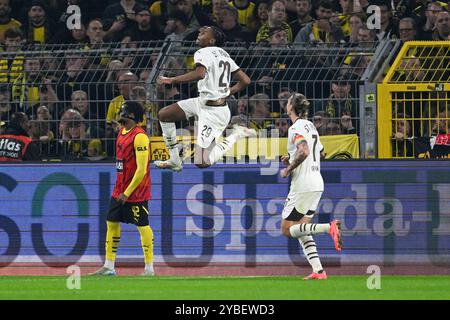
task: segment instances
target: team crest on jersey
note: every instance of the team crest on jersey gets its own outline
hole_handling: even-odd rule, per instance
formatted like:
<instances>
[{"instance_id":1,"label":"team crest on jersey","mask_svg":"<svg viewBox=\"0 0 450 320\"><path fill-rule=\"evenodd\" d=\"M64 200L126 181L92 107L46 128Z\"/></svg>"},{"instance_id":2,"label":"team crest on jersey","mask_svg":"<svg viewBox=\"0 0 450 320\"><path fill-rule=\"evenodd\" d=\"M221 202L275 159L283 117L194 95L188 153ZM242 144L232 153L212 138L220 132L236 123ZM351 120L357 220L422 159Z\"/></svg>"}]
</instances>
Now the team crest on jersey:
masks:
<instances>
[{"instance_id":1,"label":"team crest on jersey","mask_svg":"<svg viewBox=\"0 0 450 320\"><path fill-rule=\"evenodd\" d=\"M117 172L123 172L123 160L121 159L116 159L116 168Z\"/></svg>"}]
</instances>

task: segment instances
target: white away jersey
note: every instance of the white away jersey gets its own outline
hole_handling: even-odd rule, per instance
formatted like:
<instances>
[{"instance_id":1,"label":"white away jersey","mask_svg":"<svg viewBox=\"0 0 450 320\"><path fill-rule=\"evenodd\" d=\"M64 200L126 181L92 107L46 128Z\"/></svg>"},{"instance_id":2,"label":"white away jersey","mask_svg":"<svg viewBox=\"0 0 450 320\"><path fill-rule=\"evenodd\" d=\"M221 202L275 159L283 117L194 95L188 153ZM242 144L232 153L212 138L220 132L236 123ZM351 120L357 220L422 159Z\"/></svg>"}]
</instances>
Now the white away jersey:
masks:
<instances>
[{"instance_id":1,"label":"white away jersey","mask_svg":"<svg viewBox=\"0 0 450 320\"><path fill-rule=\"evenodd\" d=\"M324 186L323 179L320 172L320 152L322 151L323 147L320 141L319 135L313 123L307 120L299 119L289 128L288 135L288 141L287 148L290 158L290 163L294 159L297 148L295 143L306 140L310 152L307 158L293 171L290 189L290 192L297 192L299 193L315 191L324 191Z\"/></svg>"},{"instance_id":2,"label":"white away jersey","mask_svg":"<svg viewBox=\"0 0 450 320\"><path fill-rule=\"evenodd\" d=\"M200 97L206 100L217 100L221 98L226 98L230 92L231 73L237 71L239 67L226 51L218 47L205 47L195 52L194 59L195 64L203 65L206 69L205 78L198 81L198 90Z\"/></svg>"}]
</instances>

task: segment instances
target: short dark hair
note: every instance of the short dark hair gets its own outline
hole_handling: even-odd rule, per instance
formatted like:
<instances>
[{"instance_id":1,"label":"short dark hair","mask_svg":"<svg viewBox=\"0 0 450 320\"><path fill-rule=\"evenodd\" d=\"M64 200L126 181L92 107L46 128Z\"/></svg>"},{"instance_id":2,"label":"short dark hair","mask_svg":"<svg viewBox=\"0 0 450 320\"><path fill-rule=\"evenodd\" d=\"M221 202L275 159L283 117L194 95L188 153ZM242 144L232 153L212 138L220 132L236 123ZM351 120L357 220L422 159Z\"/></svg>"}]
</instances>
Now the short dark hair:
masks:
<instances>
[{"instance_id":1,"label":"short dark hair","mask_svg":"<svg viewBox=\"0 0 450 320\"><path fill-rule=\"evenodd\" d=\"M271 37L276 34L283 31L284 32L287 34L286 30L283 27L279 26L280 27L276 27L270 28L268 32L268 36Z\"/></svg>"},{"instance_id":2,"label":"short dark hair","mask_svg":"<svg viewBox=\"0 0 450 320\"><path fill-rule=\"evenodd\" d=\"M313 118L315 117L330 118L330 114L328 112L321 110L317 111L315 114L314 112Z\"/></svg>"},{"instance_id":3,"label":"short dark hair","mask_svg":"<svg viewBox=\"0 0 450 320\"><path fill-rule=\"evenodd\" d=\"M273 6L276 2L280 2L284 4L286 7L286 3L285 0L271 0L268 5L268 10L271 11Z\"/></svg>"},{"instance_id":4,"label":"short dark hair","mask_svg":"<svg viewBox=\"0 0 450 320\"><path fill-rule=\"evenodd\" d=\"M291 93L293 92L291 88L287 87L282 87L279 89L279 93L286 91Z\"/></svg>"},{"instance_id":5,"label":"short dark hair","mask_svg":"<svg viewBox=\"0 0 450 320\"><path fill-rule=\"evenodd\" d=\"M143 106L139 103L135 101L126 101L123 106L123 108L126 108L126 114L128 115L132 113L134 115L134 119L133 120L137 123L143 121L144 117L144 110Z\"/></svg>"},{"instance_id":6,"label":"short dark hair","mask_svg":"<svg viewBox=\"0 0 450 320\"><path fill-rule=\"evenodd\" d=\"M223 31L219 28L215 26L211 26L209 27L213 30L213 34L215 41L216 39L215 45L218 47L220 47L224 45L226 36L225 35Z\"/></svg>"},{"instance_id":7,"label":"short dark hair","mask_svg":"<svg viewBox=\"0 0 450 320\"><path fill-rule=\"evenodd\" d=\"M24 35L20 28L9 28L5 31L4 35L5 39L8 38L12 38L21 37L19 38L24 39Z\"/></svg>"},{"instance_id":8,"label":"short dark hair","mask_svg":"<svg viewBox=\"0 0 450 320\"><path fill-rule=\"evenodd\" d=\"M376 30L374 29L369 29L366 24L362 24L359 28L358 30L358 34L360 30L367 31L369 32L369 34L372 38L372 40L375 40L376 34Z\"/></svg>"},{"instance_id":9,"label":"short dark hair","mask_svg":"<svg viewBox=\"0 0 450 320\"><path fill-rule=\"evenodd\" d=\"M318 6L316 7L318 8L323 7L321 8L332 10L334 9L333 5L330 1L326 0L321 0Z\"/></svg>"},{"instance_id":10,"label":"short dark hair","mask_svg":"<svg viewBox=\"0 0 450 320\"><path fill-rule=\"evenodd\" d=\"M260 1L256 1L255 4L252 14L252 17L256 19L258 18L258 9L261 4L266 4L269 8L270 1L268 0L258 0Z\"/></svg>"},{"instance_id":11,"label":"short dark hair","mask_svg":"<svg viewBox=\"0 0 450 320\"><path fill-rule=\"evenodd\" d=\"M150 13L150 11L149 7L138 3L137 4L136 8L135 13L138 14L143 11L147 11L145 12Z\"/></svg>"},{"instance_id":12,"label":"short dark hair","mask_svg":"<svg viewBox=\"0 0 450 320\"><path fill-rule=\"evenodd\" d=\"M350 79L351 79L350 75L347 73L346 73L339 75L337 78L332 80L332 83L340 85L346 85L350 83Z\"/></svg>"},{"instance_id":13,"label":"short dark hair","mask_svg":"<svg viewBox=\"0 0 450 320\"><path fill-rule=\"evenodd\" d=\"M390 3L388 2L390 1L384 0L374 0L372 4L372 5L381 6L386 6L388 10L388 11L392 11L392 8Z\"/></svg>"},{"instance_id":14,"label":"short dark hair","mask_svg":"<svg viewBox=\"0 0 450 320\"><path fill-rule=\"evenodd\" d=\"M8 127L20 129L18 128L21 128L22 124L25 120L28 120L28 116L23 112L17 112L13 114L12 114L9 122Z\"/></svg>"},{"instance_id":15,"label":"short dark hair","mask_svg":"<svg viewBox=\"0 0 450 320\"><path fill-rule=\"evenodd\" d=\"M86 25L87 30L88 29L90 24L93 22L97 21L102 24L103 27L104 23L102 19L97 17L90 19Z\"/></svg>"},{"instance_id":16,"label":"short dark hair","mask_svg":"<svg viewBox=\"0 0 450 320\"><path fill-rule=\"evenodd\" d=\"M224 10L229 11L237 20L238 18L239 13L237 8L229 5L225 6L220 7L220 10Z\"/></svg>"},{"instance_id":17,"label":"short dark hair","mask_svg":"<svg viewBox=\"0 0 450 320\"><path fill-rule=\"evenodd\" d=\"M402 22L407 22L411 23L414 29L417 29L417 24L416 20L410 17L406 17L402 18L399 22L399 23Z\"/></svg>"},{"instance_id":18,"label":"short dark hair","mask_svg":"<svg viewBox=\"0 0 450 320\"><path fill-rule=\"evenodd\" d=\"M168 14L167 19L167 20L171 19L180 21L183 25L187 26L189 21L189 20L186 14L183 12L177 9L175 9Z\"/></svg>"},{"instance_id":19,"label":"short dark hair","mask_svg":"<svg viewBox=\"0 0 450 320\"><path fill-rule=\"evenodd\" d=\"M48 10L45 2L41 0L33 0L29 5L28 10L26 11L30 11L32 7L37 6L41 7L46 13L46 15Z\"/></svg>"},{"instance_id":20,"label":"short dark hair","mask_svg":"<svg viewBox=\"0 0 450 320\"><path fill-rule=\"evenodd\" d=\"M122 34L120 39L122 40L127 37L130 37L130 39L132 42L139 41L139 40L138 36L134 30L130 29L126 29Z\"/></svg>"}]
</instances>

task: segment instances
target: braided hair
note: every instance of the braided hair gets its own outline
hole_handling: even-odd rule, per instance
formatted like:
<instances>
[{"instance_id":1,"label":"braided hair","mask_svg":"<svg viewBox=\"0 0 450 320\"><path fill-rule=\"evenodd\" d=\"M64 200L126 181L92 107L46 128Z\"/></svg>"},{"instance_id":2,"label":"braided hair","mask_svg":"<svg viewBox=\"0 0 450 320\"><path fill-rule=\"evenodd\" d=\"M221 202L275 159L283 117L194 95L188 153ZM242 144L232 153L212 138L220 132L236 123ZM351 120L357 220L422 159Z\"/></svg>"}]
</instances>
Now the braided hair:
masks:
<instances>
[{"instance_id":1,"label":"braided hair","mask_svg":"<svg viewBox=\"0 0 450 320\"><path fill-rule=\"evenodd\" d=\"M212 28L214 38L215 40L215 46L220 47L221 47L224 45L226 36L224 32L219 28L215 26L210 26L211 30Z\"/></svg>"}]
</instances>

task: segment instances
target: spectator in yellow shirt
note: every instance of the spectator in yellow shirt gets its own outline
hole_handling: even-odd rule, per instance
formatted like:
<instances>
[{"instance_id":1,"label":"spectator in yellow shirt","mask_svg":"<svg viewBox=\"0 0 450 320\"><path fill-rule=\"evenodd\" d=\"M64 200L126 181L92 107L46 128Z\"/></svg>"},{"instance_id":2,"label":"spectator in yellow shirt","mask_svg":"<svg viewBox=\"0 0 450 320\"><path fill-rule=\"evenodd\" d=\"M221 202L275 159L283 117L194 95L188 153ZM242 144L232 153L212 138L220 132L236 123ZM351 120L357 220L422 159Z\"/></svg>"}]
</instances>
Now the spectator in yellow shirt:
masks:
<instances>
[{"instance_id":1,"label":"spectator in yellow shirt","mask_svg":"<svg viewBox=\"0 0 450 320\"><path fill-rule=\"evenodd\" d=\"M271 121L270 108L270 97L267 95L262 93L258 93L249 98L249 127L258 131L262 129L268 129L272 123Z\"/></svg>"},{"instance_id":2,"label":"spectator in yellow shirt","mask_svg":"<svg viewBox=\"0 0 450 320\"><path fill-rule=\"evenodd\" d=\"M344 35L340 25L333 23L332 17L334 16L333 10L333 5L330 1L322 0L319 5L316 11L316 15L317 19L313 22L309 23L299 31L294 40L295 43L314 43L318 42L321 43L326 43L339 42L344 39Z\"/></svg>"},{"instance_id":3,"label":"spectator in yellow shirt","mask_svg":"<svg viewBox=\"0 0 450 320\"><path fill-rule=\"evenodd\" d=\"M252 31L255 35L262 26L263 25L268 22L268 20L269 0L261 0L256 3L248 28Z\"/></svg>"},{"instance_id":4,"label":"spectator in yellow shirt","mask_svg":"<svg viewBox=\"0 0 450 320\"><path fill-rule=\"evenodd\" d=\"M39 94L39 87L43 80L40 80L41 62L39 56L29 56L25 58L24 71L17 77L13 84L12 91L12 101L19 104L18 105L21 111L26 112L30 112L32 106L36 105L40 101Z\"/></svg>"},{"instance_id":5,"label":"spectator in yellow shirt","mask_svg":"<svg viewBox=\"0 0 450 320\"><path fill-rule=\"evenodd\" d=\"M23 44L24 40L24 36L21 30L17 28L11 28L5 31L5 44L1 51L8 53L16 53L13 55L0 55L0 83L13 83L19 76L23 70L24 58L21 54L17 54Z\"/></svg>"},{"instance_id":6,"label":"spectator in yellow shirt","mask_svg":"<svg viewBox=\"0 0 450 320\"><path fill-rule=\"evenodd\" d=\"M27 12L28 20L23 27L24 33L27 40L32 43L42 43L40 44L48 43L51 38L52 38L56 28L54 24L49 17L47 8L45 4L42 0L33 0L28 8Z\"/></svg>"},{"instance_id":7,"label":"spectator in yellow shirt","mask_svg":"<svg viewBox=\"0 0 450 320\"><path fill-rule=\"evenodd\" d=\"M229 4L228 0L212 0L212 4L211 13L210 17L213 22L217 23L219 22L220 12L223 7L225 7L229 6Z\"/></svg>"},{"instance_id":8,"label":"spectator in yellow shirt","mask_svg":"<svg viewBox=\"0 0 450 320\"><path fill-rule=\"evenodd\" d=\"M255 3L251 2L248 0L233 0L229 2L229 6L235 7L238 11L238 24L244 27L248 27L250 25L253 13L255 7Z\"/></svg>"},{"instance_id":9,"label":"spectator in yellow shirt","mask_svg":"<svg viewBox=\"0 0 450 320\"><path fill-rule=\"evenodd\" d=\"M0 0L0 42L3 43L5 38L4 36L6 31L7 30L11 28L21 28L22 24L18 21L14 19L10 16L11 11L10 0Z\"/></svg>"},{"instance_id":10,"label":"spectator in yellow shirt","mask_svg":"<svg viewBox=\"0 0 450 320\"><path fill-rule=\"evenodd\" d=\"M286 21L287 16L286 11L286 7L283 1L279 0L276 0L269 4L269 13L268 22L262 25L262 26L258 31L256 38L256 42L261 42L266 41L268 42L270 37L269 32L272 29L281 27L286 33L288 38L289 43L293 41L293 36L292 29Z\"/></svg>"},{"instance_id":11,"label":"spectator in yellow shirt","mask_svg":"<svg viewBox=\"0 0 450 320\"><path fill-rule=\"evenodd\" d=\"M110 103L109 103L106 120L107 126L111 126L118 131L118 121L120 117L119 115L122 107L125 102L130 99L130 95L132 88L138 85L139 80L137 76L131 72L125 72L119 76L117 85L119 89L120 95L112 99Z\"/></svg>"}]
</instances>

